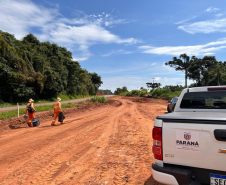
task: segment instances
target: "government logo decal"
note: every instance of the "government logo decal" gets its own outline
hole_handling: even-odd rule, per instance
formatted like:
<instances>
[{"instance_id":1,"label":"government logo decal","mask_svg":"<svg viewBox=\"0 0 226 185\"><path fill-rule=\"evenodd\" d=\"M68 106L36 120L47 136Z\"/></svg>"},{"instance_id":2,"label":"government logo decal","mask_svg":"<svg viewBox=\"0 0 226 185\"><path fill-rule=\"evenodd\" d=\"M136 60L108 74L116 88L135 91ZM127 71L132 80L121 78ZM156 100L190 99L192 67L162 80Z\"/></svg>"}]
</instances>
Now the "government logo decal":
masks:
<instances>
[{"instance_id":1,"label":"government logo decal","mask_svg":"<svg viewBox=\"0 0 226 185\"><path fill-rule=\"evenodd\" d=\"M184 137L186 140L190 140L191 138L191 134L189 133L184 132Z\"/></svg>"}]
</instances>

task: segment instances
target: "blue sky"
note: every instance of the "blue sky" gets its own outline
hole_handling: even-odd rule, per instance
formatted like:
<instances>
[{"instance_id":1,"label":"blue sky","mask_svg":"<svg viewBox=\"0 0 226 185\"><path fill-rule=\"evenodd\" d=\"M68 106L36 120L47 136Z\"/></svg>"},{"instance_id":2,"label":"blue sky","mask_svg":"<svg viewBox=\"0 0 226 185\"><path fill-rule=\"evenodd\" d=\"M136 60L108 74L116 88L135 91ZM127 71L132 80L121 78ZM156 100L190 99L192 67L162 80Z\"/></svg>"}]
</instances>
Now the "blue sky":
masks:
<instances>
[{"instance_id":1,"label":"blue sky","mask_svg":"<svg viewBox=\"0 0 226 185\"><path fill-rule=\"evenodd\" d=\"M175 56L185 53L190 56L194 55L201 58L206 55L215 55L218 61L226 61L226 56L224 55L226 48L226 0L220 0L216 1L210 0L191 0L187 1L175 0L171 1L167 0L156 1L144 0L140 1L124 0L94 0L63 0L0 0L0 30L8 32L12 34L18 39L22 39L27 33L32 33L42 41L49 41L65 47L73 53L73 59L79 62L81 66L91 72L97 72L102 78L103 83L101 89L109 89L113 91L118 87L126 86L130 90L142 87L146 87L146 82L152 82L152 78L163 86L168 85L184 85L184 72L177 72L172 68L163 65Z\"/></svg>"}]
</instances>

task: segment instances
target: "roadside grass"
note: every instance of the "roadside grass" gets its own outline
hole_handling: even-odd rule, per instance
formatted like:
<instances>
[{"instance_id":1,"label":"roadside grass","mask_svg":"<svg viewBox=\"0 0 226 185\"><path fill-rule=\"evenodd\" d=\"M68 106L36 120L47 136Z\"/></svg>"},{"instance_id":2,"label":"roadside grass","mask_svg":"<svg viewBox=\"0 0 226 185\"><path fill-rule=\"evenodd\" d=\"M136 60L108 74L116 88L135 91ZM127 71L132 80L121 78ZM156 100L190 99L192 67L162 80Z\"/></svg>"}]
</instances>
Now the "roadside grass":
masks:
<instances>
[{"instance_id":1,"label":"roadside grass","mask_svg":"<svg viewBox=\"0 0 226 185\"><path fill-rule=\"evenodd\" d=\"M158 88L156 89L155 89L150 92L147 91L147 89L144 89L140 91L141 90L132 90L127 92L123 92L118 95L125 96L135 96L142 97L146 94L147 95L151 94L153 96L151 97L158 98L163 98L172 99L174 97L179 97L180 94L183 89L182 87L180 90L176 91L171 91L170 89Z\"/></svg>"},{"instance_id":2,"label":"roadside grass","mask_svg":"<svg viewBox=\"0 0 226 185\"><path fill-rule=\"evenodd\" d=\"M179 97L181 93L181 91L184 89L180 89L182 90L172 92L170 89L165 89L159 88L154 90L153 89L152 93L151 93L154 98L163 98L172 99L174 97Z\"/></svg>"},{"instance_id":3,"label":"roadside grass","mask_svg":"<svg viewBox=\"0 0 226 185\"><path fill-rule=\"evenodd\" d=\"M17 104L13 103L10 103L0 102L0 108L6 107L15 106ZM26 104L24 103L19 103L19 105Z\"/></svg>"},{"instance_id":4,"label":"roadside grass","mask_svg":"<svg viewBox=\"0 0 226 185\"><path fill-rule=\"evenodd\" d=\"M76 103L78 104L83 104L85 102L81 101L79 102Z\"/></svg>"},{"instance_id":5,"label":"roadside grass","mask_svg":"<svg viewBox=\"0 0 226 185\"><path fill-rule=\"evenodd\" d=\"M89 102L96 103L104 103L108 100L103 96L95 96L89 100L91 101Z\"/></svg>"},{"instance_id":6,"label":"roadside grass","mask_svg":"<svg viewBox=\"0 0 226 185\"><path fill-rule=\"evenodd\" d=\"M150 93L146 90L148 89L144 89L142 90L133 90L125 92L120 93L119 95L124 96L134 96L143 97L143 95L146 95L144 94L149 95Z\"/></svg>"},{"instance_id":7,"label":"roadside grass","mask_svg":"<svg viewBox=\"0 0 226 185\"><path fill-rule=\"evenodd\" d=\"M37 99L39 100L34 99L35 101L35 103L45 103L52 102L56 101L57 97L60 97L62 101L70 100L74 99L78 99L87 97L91 97L93 95L75 95L71 94L71 95L60 94L56 97L55 97L48 99L45 100L41 99ZM16 102L14 103L8 103L1 101L0 102L0 108L14 106L18 105L17 104ZM25 105L28 103L26 102L18 102L20 106L21 105Z\"/></svg>"},{"instance_id":8,"label":"roadside grass","mask_svg":"<svg viewBox=\"0 0 226 185\"><path fill-rule=\"evenodd\" d=\"M11 119L13 117L17 117L18 111L16 108L15 110L13 110L5 112L0 113L0 120L5 119ZM39 106L35 107L35 108L37 112L48 111L53 110L53 105L42 105L44 106ZM93 96L95 97L91 98L89 102L94 103L98 103L96 102L103 103L104 103L108 100L104 97L100 96ZM79 104L83 104L85 102L81 101L79 102L73 103L61 104L61 108L64 109L68 108L75 107ZM23 108L21 109L19 109L19 115L23 115L25 114L25 110L27 109Z\"/></svg>"},{"instance_id":9,"label":"roadside grass","mask_svg":"<svg viewBox=\"0 0 226 185\"><path fill-rule=\"evenodd\" d=\"M5 119L11 119L13 117L17 117L18 112L17 108L16 110L13 110L5 112L0 113L0 120ZM42 105L44 106L39 106L35 107L35 108L37 112L48 111L53 110L53 105ZM63 109L74 107L78 106L76 105L79 104L83 104L83 102L78 102L78 103L74 103L62 104L61 107ZM27 109L23 108L21 109L19 109L19 115L21 115L25 114L25 110Z\"/></svg>"}]
</instances>

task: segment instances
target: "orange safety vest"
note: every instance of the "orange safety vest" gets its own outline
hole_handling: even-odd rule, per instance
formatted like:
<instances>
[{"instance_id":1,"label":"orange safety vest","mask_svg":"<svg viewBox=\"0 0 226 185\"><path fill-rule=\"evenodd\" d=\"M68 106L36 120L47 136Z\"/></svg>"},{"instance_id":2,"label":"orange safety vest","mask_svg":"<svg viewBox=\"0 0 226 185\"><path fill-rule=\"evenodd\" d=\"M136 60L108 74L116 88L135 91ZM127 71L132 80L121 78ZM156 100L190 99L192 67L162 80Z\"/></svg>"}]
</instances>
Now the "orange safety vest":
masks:
<instances>
[{"instance_id":1,"label":"orange safety vest","mask_svg":"<svg viewBox=\"0 0 226 185\"><path fill-rule=\"evenodd\" d=\"M34 111L35 110L34 105L34 103L31 103L31 107Z\"/></svg>"},{"instance_id":2,"label":"orange safety vest","mask_svg":"<svg viewBox=\"0 0 226 185\"><path fill-rule=\"evenodd\" d=\"M54 112L61 112L61 103L57 101L58 102L54 103Z\"/></svg>"}]
</instances>

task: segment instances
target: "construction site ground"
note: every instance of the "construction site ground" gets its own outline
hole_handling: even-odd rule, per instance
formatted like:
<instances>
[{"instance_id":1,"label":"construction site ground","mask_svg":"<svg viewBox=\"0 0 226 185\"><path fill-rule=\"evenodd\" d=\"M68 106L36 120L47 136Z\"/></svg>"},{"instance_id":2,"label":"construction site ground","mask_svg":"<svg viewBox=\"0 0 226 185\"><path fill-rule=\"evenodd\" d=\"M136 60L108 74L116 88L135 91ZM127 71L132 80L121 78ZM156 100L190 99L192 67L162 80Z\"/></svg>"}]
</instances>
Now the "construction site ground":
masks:
<instances>
[{"instance_id":1,"label":"construction site ground","mask_svg":"<svg viewBox=\"0 0 226 185\"><path fill-rule=\"evenodd\" d=\"M81 104L77 107L66 109L63 112L66 118L64 125L51 126L52 117L53 111L35 113L39 116L41 124L37 127L28 127L23 116L9 120L0 120L0 185L35 184L97 185L124 185L159 185L153 178L151 172L151 166L154 161L152 150L152 129L156 116L166 112L167 100L148 98L126 97L111 97L107 103Z\"/></svg>"}]
</instances>

